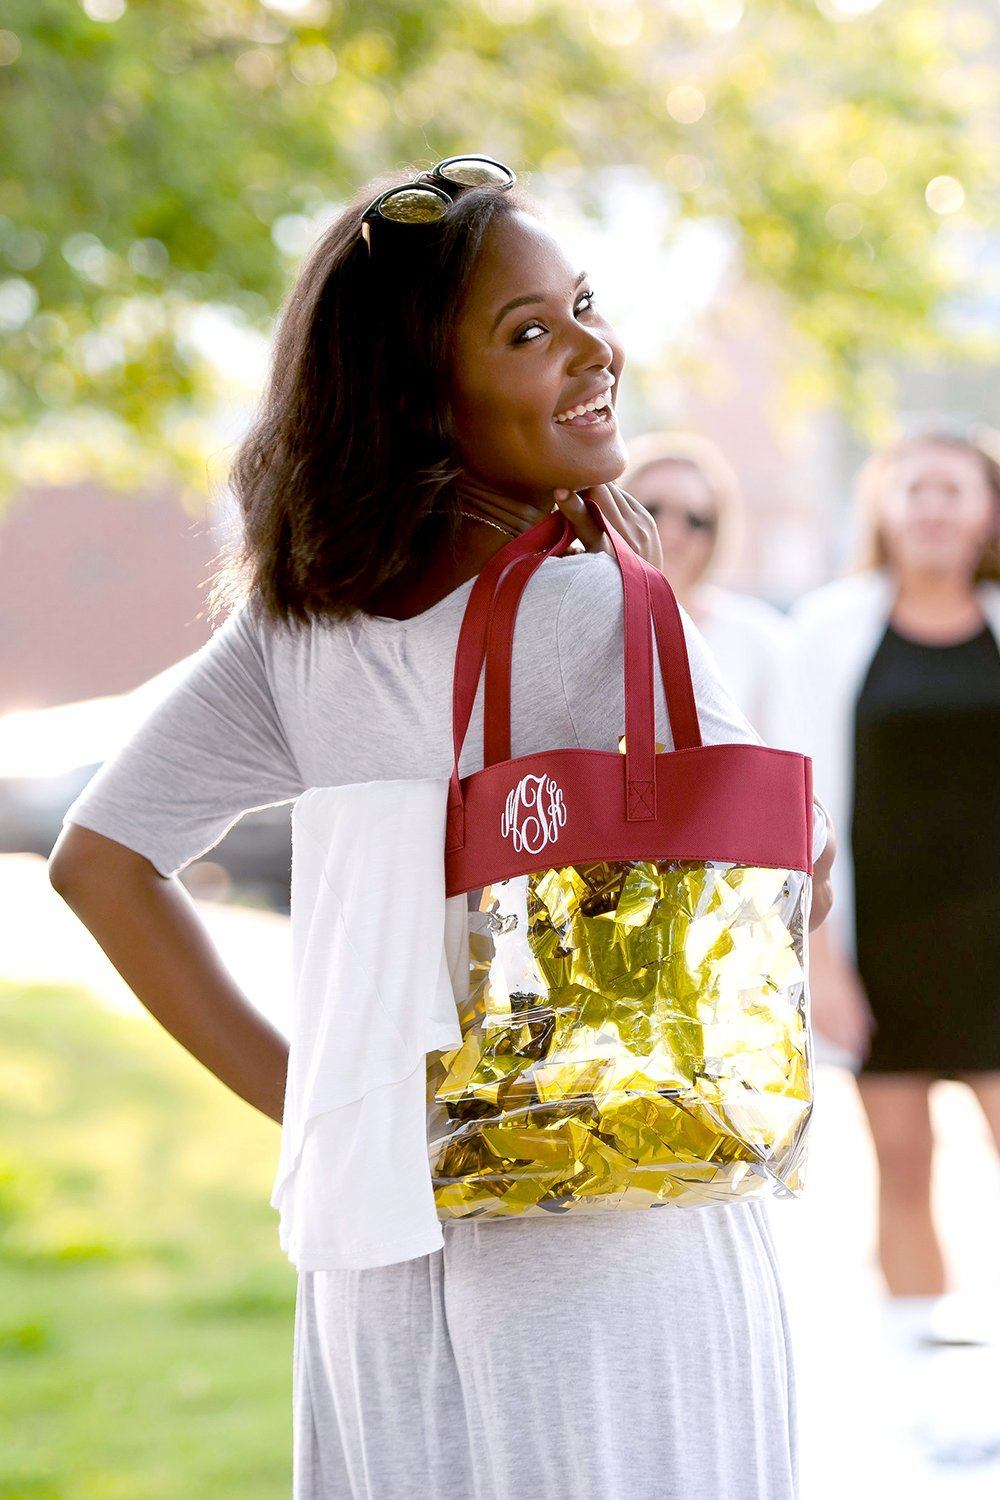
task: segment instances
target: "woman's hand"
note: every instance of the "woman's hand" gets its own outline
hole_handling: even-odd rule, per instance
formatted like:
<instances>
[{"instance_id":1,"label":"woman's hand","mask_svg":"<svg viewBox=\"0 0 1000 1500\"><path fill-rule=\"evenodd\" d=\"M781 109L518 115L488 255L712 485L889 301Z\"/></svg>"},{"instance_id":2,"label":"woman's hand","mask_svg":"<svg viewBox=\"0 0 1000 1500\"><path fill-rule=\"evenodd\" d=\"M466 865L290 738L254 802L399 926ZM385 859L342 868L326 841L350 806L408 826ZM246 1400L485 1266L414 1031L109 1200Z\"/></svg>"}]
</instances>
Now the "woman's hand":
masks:
<instances>
[{"instance_id":1,"label":"woman's hand","mask_svg":"<svg viewBox=\"0 0 1000 1500\"><path fill-rule=\"evenodd\" d=\"M591 486L576 493L562 489L553 491L556 505L572 524L586 551L614 552L610 541L593 520L584 503L584 497L594 501L612 526L619 532L637 554L658 569L662 569L662 549L656 525L651 515L635 498L613 483Z\"/></svg>"},{"instance_id":2,"label":"woman's hand","mask_svg":"<svg viewBox=\"0 0 1000 1500\"><path fill-rule=\"evenodd\" d=\"M868 1054L872 1032L877 1026L861 981L854 966L837 951L833 938L822 926L833 905L832 869L836 853L836 838L832 820L824 804L816 798L826 818L827 838L823 850L814 862L810 916L810 986L811 1014L814 1027L832 1043L860 1060Z\"/></svg>"},{"instance_id":3,"label":"woman's hand","mask_svg":"<svg viewBox=\"0 0 1000 1500\"><path fill-rule=\"evenodd\" d=\"M811 1017L814 1028L831 1042L860 1060L866 1057L870 1049L872 1033L878 1028L861 980L854 965L834 949L827 933L821 929L810 941L809 985Z\"/></svg>"},{"instance_id":4,"label":"woman's hand","mask_svg":"<svg viewBox=\"0 0 1000 1500\"><path fill-rule=\"evenodd\" d=\"M833 905L832 871L837 849L836 836L831 816L821 800L814 796L814 803L820 807L826 820L827 836L823 849L814 862L809 926L811 931L821 926L826 919Z\"/></svg>"}]
</instances>

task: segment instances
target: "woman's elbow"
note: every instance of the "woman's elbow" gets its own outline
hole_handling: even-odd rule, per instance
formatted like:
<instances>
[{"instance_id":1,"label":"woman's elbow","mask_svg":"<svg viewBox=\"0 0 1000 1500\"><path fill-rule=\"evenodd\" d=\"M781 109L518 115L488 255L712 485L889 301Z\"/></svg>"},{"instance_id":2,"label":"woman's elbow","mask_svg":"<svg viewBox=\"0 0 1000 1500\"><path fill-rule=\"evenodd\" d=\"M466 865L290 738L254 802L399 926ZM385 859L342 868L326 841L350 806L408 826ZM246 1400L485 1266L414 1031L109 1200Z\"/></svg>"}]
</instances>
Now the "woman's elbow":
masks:
<instances>
[{"instance_id":1,"label":"woman's elbow","mask_svg":"<svg viewBox=\"0 0 1000 1500\"><path fill-rule=\"evenodd\" d=\"M81 825L70 823L64 826L47 860L47 873L50 885L66 901L73 892L96 883L104 885L122 880L126 875L153 874L160 880L164 877L145 856L113 839Z\"/></svg>"}]
</instances>

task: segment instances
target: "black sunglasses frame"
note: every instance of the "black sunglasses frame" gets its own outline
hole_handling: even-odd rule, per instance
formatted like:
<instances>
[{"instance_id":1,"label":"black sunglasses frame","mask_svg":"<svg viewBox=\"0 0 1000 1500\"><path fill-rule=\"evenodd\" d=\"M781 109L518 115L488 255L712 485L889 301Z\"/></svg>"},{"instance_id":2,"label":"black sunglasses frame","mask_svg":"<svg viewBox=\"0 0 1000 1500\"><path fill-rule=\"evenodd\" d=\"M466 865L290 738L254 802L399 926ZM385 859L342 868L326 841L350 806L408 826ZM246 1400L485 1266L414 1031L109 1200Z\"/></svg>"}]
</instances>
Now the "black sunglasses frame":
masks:
<instances>
[{"instance_id":1,"label":"black sunglasses frame","mask_svg":"<svg viewBox=\"0 0 1000 1500\"><path fill-rule=\"evenodd\" d=\"M642 502L645 509L654 520L661 514L667 513L683 520L689 531L696 534L701 533L714 534L719 526L717 516L705 516L681 507L666 506L660 501Z\"/></svg>"},{"instance_id":2,"label":"black sunglasses frame","mask_svg":"<svg viewBox=\"0 0 1000 1500\"><path fill-rule=\"evenodd\" d=\"M372 251L371 227L375 221L405 228L419 227L440 222L440 218L425 220L396 220L383 213L382 206L389 199L398 194L411 192L416 187L440 197L445 208L454 201L456 194L475 184L455 182L446 176L446 169L455 163L471 161L480 162L499 169L507 175L508 181L494 185L501 191L511 188L517 180L513 169L496 159L477 153L460 153L439 161L434 167L420 173L411 183L395 185L382 193L366 208L359 231L371 256Z\"/></svg>"}]
</instances>

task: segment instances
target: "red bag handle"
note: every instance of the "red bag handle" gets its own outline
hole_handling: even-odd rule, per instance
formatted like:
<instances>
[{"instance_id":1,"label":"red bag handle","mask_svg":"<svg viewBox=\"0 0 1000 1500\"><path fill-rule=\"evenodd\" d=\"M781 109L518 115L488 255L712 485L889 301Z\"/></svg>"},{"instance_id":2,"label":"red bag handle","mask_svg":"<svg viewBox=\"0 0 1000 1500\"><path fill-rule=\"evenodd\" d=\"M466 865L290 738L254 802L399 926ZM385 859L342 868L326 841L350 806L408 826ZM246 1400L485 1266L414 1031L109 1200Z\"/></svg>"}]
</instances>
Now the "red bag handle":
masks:
<instances>
[{"instance_id":1,"label":"red bag handle","mask_svg":"<svg viewBox=\"0 0 1000 1500\"><path fill-rule=\"evenodd\" d=\"M628 818L643 818L655 815L654 738L652 723L652 648L648 622L650 603L647 580L640 570L633 570L625 594L625 641L626 769ZM513 634L519 602L527 579L523 577L524 569L512 570L497 585L488 628L484 701L484 766L510 759L510 705ZM622 542L633 559L635 554Z\"/></svg>"},{"instance_id":2,"label":"red bag handle","mask_svg":"<svg viewBox=\"0 0 1000 1500\"><path fill-rule=\"evenodd\" d=\"M675 749L698 748L702 742L682 620L675 594L661 571L639 558L591 500L587 501L588 507L611 540L623 575L626 598L631 590L629 580L644 570L649 588L658 655ZM508 576L498 584L488 632L484 724L484 766L511 759L510 691L513 637L517 606L522 588L514 596ZM627 715L631 704L626 687L626 752L632 740ZM628 660L628 615L626 611L626 667ZM640 687L646 681L644 668L636 681Z\"/></svg>"},{"instance_id":3,"label":"red bag handle","mask_svg":"<svg viewBox=\"0 0 1000 1500\"><path fill-rule=\"evenodd\" d=\"M642 562L649 574L653 617L661 675L663 682L674 750L701 748L702 740L685 633L677 597L666 577L653 565Z\"/></svg>"},{"instance_id":4,"label":"red bag handle","mask_svg":"<svg viewBox=\"0 0 1000 1500\"><path fill-rule=\"evenodd\" d=\"M517 598L533 573L547 557L564 554L571 544L575 534L569 521L559 512L553 512L493 555L477 576L466 607L457 643L452 702L453 732L453 761L448 800L447 848L464 845L464 806L458 770L459 761L474 706L475 697L486 654L487 637L494 596L502 579L522 561L530 565L519 570L520 582Z\"/></svg>"},{"instance_id":5,"label":"red bag handle","mask_svg":"<svg viewBox=\"0 0 1000 1500\"><path fill-rule=\"evenodd\" d=\"M584 499L592 517L609 538L622 575L624 600L624 659L626 816L630 821L650 819L656 816L655 729L653 698L651 611L655 622L657 647L675 749L694 748L702 744L682 622L674 593L659 570L644 562L612 527L594 501ZM477 578L465 612L458 642L453 693L453 766L449 788L447 849L464 844L464 807L458 765L484 660L487 664L484 697L484 767L510 758L510 695L513 634L518 606L528 581L546 557L564 554L574 537L573 529L561 513L554 513L496 553Z\"/></svg>"},{"instance_id":6,"label":"red bag handle","mask_svg":"<svg viewBox=\"0 0 1000 1500\"><path fill-rule=\"evenodd\" d=\"M594 519L611 541L623 576L623 589L628 593L631 578L643 574L647 581L656 635L658 655L674 750L695 749L702 745L697 709L683 624L677 599L668 581L659 569L639 557L611 524L593 500L584 500ZM647 707L651 739L655 744L655 726L652 694ZM649 630L648 612L642 625Z\"/></svg>"}]
</instances>

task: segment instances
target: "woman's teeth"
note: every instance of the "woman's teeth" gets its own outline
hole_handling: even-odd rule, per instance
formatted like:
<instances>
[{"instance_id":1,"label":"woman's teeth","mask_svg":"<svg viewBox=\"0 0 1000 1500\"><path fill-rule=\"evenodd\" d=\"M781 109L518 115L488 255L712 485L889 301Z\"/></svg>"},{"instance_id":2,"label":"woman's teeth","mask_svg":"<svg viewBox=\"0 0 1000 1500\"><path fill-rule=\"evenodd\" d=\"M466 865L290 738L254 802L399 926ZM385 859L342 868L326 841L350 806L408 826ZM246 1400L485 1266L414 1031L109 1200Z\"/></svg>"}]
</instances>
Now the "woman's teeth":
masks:
<instances>
[{"instance_id":1,"label":"woman's teeth","mask_svg":"<svg viewBox=\"0 0 1000 1500\"><path fill-rule=\"evenodd\" d=\"M555 421L562 423L571 423L581 419L586 419L579 424L584 425L596 421L607 420L606 416L596 415L612 405L610 393L604 392L592 401L568 410L556 416Z\"/></svg>"}]
</instances>

